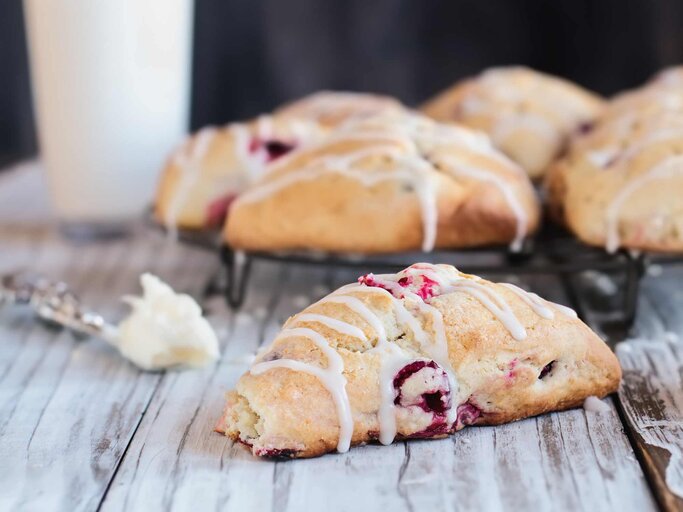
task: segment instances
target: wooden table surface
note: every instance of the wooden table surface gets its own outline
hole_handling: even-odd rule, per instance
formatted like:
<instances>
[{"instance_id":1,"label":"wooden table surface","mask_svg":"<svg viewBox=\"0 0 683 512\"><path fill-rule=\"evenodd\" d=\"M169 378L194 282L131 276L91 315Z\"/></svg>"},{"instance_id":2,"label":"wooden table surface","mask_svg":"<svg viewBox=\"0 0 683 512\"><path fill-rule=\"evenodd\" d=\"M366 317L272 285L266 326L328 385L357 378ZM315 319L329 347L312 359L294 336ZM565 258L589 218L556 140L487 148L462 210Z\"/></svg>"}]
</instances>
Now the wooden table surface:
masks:
<instances>
[{"instance_id":1,"label":"wooden table surface","mask_svg":"<svg viewBox=\"0 0 683 512\"><path fill-rule=\"evenodd\" d=\"M223 394L248 367L250 354L275 335L284 319L337 286L356 277L345 271L259 264L253 269L246 303L237 313L229 310L220 297L203 297L203 292L220 267L213 253L175 244L141 224L129 239L77 245L62 240L51 223L38 165L29 162L0 175L0 273L25 267L68 281L86 303L116 321L127 311L116 297L139 291L138 275L148 270L201 300L222 342L221 362L202 370L142 373L101 342L76 340L71 334L37 323L27 311L15 308L0 308L0 510L154 510L315 511L580 510L683 510L683 266L653 267L642 284L637 322L628 340L616 349L624 369L624 382L618 396L608 399L611 411L600 414L579 409L546 415L503 426L468 428L444 440L400 442L388 447L368 446L311 460L275 462L253 458L246 449L211 431L223 405ZM553 300L568 303L559 282L550 276L524 282ZM611 293L604 281L598 288ZM599 275L587 281L603 282Z\"/></svg>"}]
</instances>

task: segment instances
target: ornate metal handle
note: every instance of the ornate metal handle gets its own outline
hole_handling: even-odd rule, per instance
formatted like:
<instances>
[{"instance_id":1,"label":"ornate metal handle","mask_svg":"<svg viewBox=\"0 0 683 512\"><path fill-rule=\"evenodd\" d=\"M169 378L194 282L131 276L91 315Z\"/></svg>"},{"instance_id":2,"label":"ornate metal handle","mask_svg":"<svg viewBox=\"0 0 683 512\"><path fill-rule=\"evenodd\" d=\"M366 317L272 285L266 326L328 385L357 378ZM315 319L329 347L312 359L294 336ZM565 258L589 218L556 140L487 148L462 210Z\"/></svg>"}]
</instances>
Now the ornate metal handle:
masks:
<instances>
[{"instance_id":1,"label":"ornate metal handle","mask_svg":"<svg viewBox=\"0 0 683 512\"><path fill-rule=\"evenodd\" d=\"M111 343L114 339L116 328L106 322L102 316L84 308L77 297L63 281L51 281L45 277L27 272L17 272L0 276L0 305L24 305L33 309L39 318L49 323L63 326L80 335L95 336Z\"/></svg>"}]
</instances>

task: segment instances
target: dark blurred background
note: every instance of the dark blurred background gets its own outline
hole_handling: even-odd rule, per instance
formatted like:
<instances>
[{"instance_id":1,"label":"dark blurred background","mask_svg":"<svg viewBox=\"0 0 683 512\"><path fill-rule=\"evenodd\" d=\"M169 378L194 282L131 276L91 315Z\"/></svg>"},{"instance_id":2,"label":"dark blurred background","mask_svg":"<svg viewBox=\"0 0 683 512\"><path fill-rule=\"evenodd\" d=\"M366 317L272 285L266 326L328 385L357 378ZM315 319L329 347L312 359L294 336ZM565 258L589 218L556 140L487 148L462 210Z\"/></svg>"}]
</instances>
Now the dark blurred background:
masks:
<instances>
[{"instance_id":1,"label":"dark blurred background","mask_svg":"<svg viewBox=\"0 0 683 512\"><path fill-rule=\"evenodd\" d=\"M196 0L192 128L253 116L282 102L322 88L381 92L394 95L409 104L416 104L456 80L492 65L523 64L568 78L606 95L641 83L657 69L683 61L683 0L215 0ZM36 153L35 131L32 120L27 55L20 0L2 0L0 10L0 165Z\"/></svg>"}]
</instances>

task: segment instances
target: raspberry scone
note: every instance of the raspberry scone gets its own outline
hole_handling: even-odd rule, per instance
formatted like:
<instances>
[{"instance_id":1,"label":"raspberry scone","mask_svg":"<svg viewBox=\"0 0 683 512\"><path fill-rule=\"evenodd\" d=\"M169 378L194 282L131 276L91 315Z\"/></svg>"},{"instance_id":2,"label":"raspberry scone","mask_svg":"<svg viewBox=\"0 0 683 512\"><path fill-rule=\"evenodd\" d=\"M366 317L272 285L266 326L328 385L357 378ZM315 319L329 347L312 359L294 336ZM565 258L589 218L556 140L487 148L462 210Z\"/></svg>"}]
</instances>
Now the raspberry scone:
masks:
<instances>
[{"instance_id":1,"label":"raspberry scone","mask_svg":"<svg viewBox=\"0 0 683 512\"><path fill-rule=\"evenodd\" d=\"M487 132L495 145L524 168L534 180L540 178L548 166L563 150L569 138L574 132L591 123L601 112L604 102L596 95L568 81L522 67L503 67L489 69L477 76L458 83L427 102L422 108L424 113L440 121L453 121Z\"/></svg>"},{"instance_id":2,"label":"raspberry scone","mask_svg":"<svg viewBox=\"0 0 683 512\"><path fill-rule=\"evenodd\" d=\"M652 83L639 90L620 95L607 107L606 114L590 132L579 137L574 141L566 158L553 165L547 176L546 183L548 200L555 217L562 221L584 242L605 247L608 251L613 252L620 248L668 252L683 252L683 137L683 88L661 87Z\"/></svg>"},{"instance_id":3,"label":"raspberry scone","mask_svg":"<svg viewBox=\"0 0 683 512\"><path fill-rule=\"evenodd\" d=\"M399 112L405 109L400 102L391 97L367 93L328 91L320 91L283 106L276 110L274 114L279 117L306 119L315 121L329 128L335 128L349 121L360 119L387 112Z\"/></svg>"},{"instance_id":4,"label":"raspberry scone","mask_svg":"<svg viewBox=\"0 0 683 512\"><path fill-rule=\"evenodd\" d=\"M493 147L485 135L466 128L438 123L418 114L405 111L383 114L347 124L319 143L291 154L271 165L268 173L234 202L225 230L226 241L233 249L262 251L309 249L334 252L377 253L511 243L514 250L519 247L525 236L536 230L539 220L539 201L525 172Z\"/></svg>"},{"instance_id":5,"label":"raspberry scone","mask_svg":"<svg viewBox=\"0 0 683 512\"><path fill-rule=\"evenodd\" d=\"M315 122L293 118L279 119L268 116L262 116L251 122L230 124L224 127L207 127L186 140L169 158L163 171L157 192L155 204L155 218L170 229L181 228L198 229L222 226L227 209L232 200L252 182L257 180L263 173L268 163L275 160L294 149L320 139L327 131Z\"/></svg>"},{"instance_id":6,"label":"raspberry scone","mask_svg":"<svg viewBox=\"0 0 683 512\"><path fill-rule=\"evenodd\" d=\"M357 283L344 286L288 320L271 345L261 351L251 369L238 380L235 390L227 394L227 404L215 430L250 447L254 455L291 458L317 456L335 450L343 452L355 445L378 441L387 445L398 439L442 438L468 425L494 425L580 405L589 396L602 397L616 390L622 377L618 361L607 345L568 309L509 284L496 284L461 272L449 265L415 264L396 275L363 275Z\"/></svg>"}]
</instances>

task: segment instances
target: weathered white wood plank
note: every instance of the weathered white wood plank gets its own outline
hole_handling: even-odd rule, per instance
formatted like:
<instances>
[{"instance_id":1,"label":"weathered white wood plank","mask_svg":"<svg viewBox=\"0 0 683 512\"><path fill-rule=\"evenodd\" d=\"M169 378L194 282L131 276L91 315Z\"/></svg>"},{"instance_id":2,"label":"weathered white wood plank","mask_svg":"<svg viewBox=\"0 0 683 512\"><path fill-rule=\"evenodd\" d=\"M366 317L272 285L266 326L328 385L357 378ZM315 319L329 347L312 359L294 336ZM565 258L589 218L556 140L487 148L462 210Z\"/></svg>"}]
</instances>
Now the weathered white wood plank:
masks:
<instances>
[{"instance_id":1,"label":"weathered white wood plank","mask_svg":"<svg viewBox=\"0 0 683 512\"><path fill-rule=\"evenodd\" d=\"M683 266L667 267L661 276L647 279L643 284L638 321L634 333L639 337L619 344L617 352L624 371L624 381L619 393L619 398L638 453L650 478L654 484L661 505L668 510L683 510L683 317L680 313L683 309Z\"/></svg>"},{"instance_id":2,"label":"weathered white wood plank","mask_svg":"<svg viewBox=\"0 0 683 512\"><path fill-rule=\"evenodd\" d=\"M620 346L617 352L625 371L623 386L619 394L629 426L633 429L637 445L653 480L659 490L662 503L669 510L683 510L683 346L662 341L648 340L634 340Z\"/></svg>"},{"instance_id":3,"label":"weathered white wood plank","mask_svg":"<svg viewBox=\"0 0 683 512\"><path fill-rule=\"evenodd\" d=\"M242 447L211 431L224 406L224 394L247 368L263 337L276 330L280 317L290 314L280 306L289 303L287 295L283 296L281 282L285 277L277 267L268 264L255 267L247 301L241 312L235 314L228 310L219 298L212 300L209 309L211 322L222 335L222 357L220 363L206 370L165 375L103 503L103 510L118 510L185 509L190 506L215 509L232 503L235 510L273 510L272 492L244 492L248 489L268 489L272 487L274 476L274 464L255 459Z\"/></svg>"},{"instance_id":4,"label":"weathered white wood plank","mask_svg":"<svg viewBox=\"0 0 683 512\"><path fill-rule=\"evenodd\" d=\"M683 510L683 463L679 460L683 449L683 383L681 376L683 372L683 318L680 313L683 308L683 266L675 265L659 268L655 276L647 275L641 285L636 322L631 330L630 337L617 344L617 353L624 370L624 378L618 394L618 400L626 420L624 427L628 431L637 454L652 486L654 494L661 507L667 510Z\"/></svg>"},{"instance_id":5,"label":"weathered white wood plank","mask_svg":"<svg viewBox=\"0 0 683 512\"><path fill-rule=\"evenodd\" d=\"M93 510L97 508L120 460L160 379L160 374L141 373L103 343L77 341L70 334L35 324L26 312L3 309L0 313L0 480L0 510ZM88 304L116 321L125 310L116 300L122 293L138 292L137 278L140 272L150 270L159 274L180 289L198 292L216 264L216 257L195 250L170 248L164 240L141 231L129 239L113 242L72 246L58 238L43 215L23 216L17 205L32 205L41 192L23 187L39 182L29 172L21 170L16 181L4 180L0 187L0 207L0 272L20 266L68 281Z\"/></svg>"},{"instance_id":6,"label":"weathered white wood plank","mask_svg":"<svg viewBox=\"0 0 683 512\"><path fill-rule=\"evenodd\" d=\"M96 508L102 499L105 510L195 509L258 510L365 510L383 508L394 510L506 510L510 509L653 510L655 505L615 412L598 415L578 410L548 415L501 427L469 428L445 440L398 443L390 447L368 446L314 460L283 462L256 460L245 448L210 432L223 404L223 394L248 366L248 357L261 342L271 340L285 319L334 287L358 277L353 273L296 267L284 273L272 264L255 267L248 302L241 313L232 314L215 298L205 304L224 344L221 363L201 371L142 374L103 345L77 342L71 336L34 325L25 314L0 310L0 510L22 508L88 510ZM45 197L35 170L29 167L16 173L17 179L0 179L0 271L26 263L53 276L63 276L79 290L85 301L116 319L124 311L112 298L137 289L136 275L143 270L157 271L173 285L196 294L214 269L214 256L167 245L159 237L141 230L132 240L73 248L56 237L44 207L23 211L26 205ZM647 323L638 322L643 332L681 332L675 304L660 304L661 290L652 288L645 299ZM549 298L564 302L558 281L536 278L532 287ZM664 296L674 295L678 276Z\"/></svg>"},{"instance_id":7,"label":"weathered white wood plank","mask_svg":"<svg viewBox=\"0 0 683 512\"><path fill-rule=\"evenodd\" d=\"M265 273L259 267L251 287L246 311L235 316L222 363L213 374L213 380L185 387L190 400L201 403L202 415L189 414L187 407L168 407L169 390L162 384L131 446L104 503L104 509L128 509L133 502L140 509L164 507L182 509L187 499L206 508L228 508L234 510L281 510L286 503L304 499L306 493L294 492L289 483L299 464L309 463L321 477L325 462L346 465L345 458L328 457L316 461L274 462L255 459L242 445L235 445L225 438L210 431L223 405L222 395L249 365L243 356L252 354L261 341L269 342L286 318L317 298L312 295L312 284L325 273L298 269L289 272L286 285L278 289L272 287L279 273ZM393 458L393 465L397 471L402 461L403 447L397 446L386 449L379 463L386 466ZM136 467L152 464L156 472L142 478L136 474ZM181 457L177 452L179 432L188 432ZM184 478L176 478L168 468L181 466ZM167 423L172 435L167 435L167 430L159 431L158 426ZM272 293L258 293L269 282ZM197 446L210 446L214 451L198 451ZM159 445L168 449L158 453L152 448ZM152 416L157 404L164 410ZM199 376L187 373L188 379ZM390 451L397 455L388 457ZM272 311L265 309L270 304Z\"/></svg>"},{"instance_id":8,"label":"weathered white wood plank","mask_svg":"<svg viewBox=\"0 0 683 512\"><path fill-rule=\"evenodd\" d=\"M318 459L277 462L257 460L244 448L209 432L222 406L221 390L229 388L247 365L230 363L254 349L262 335L266 341L274 336L282 321L328 290L321 283L328 281L320 271L295 268L288 272L288 281L272 296L258 294L270 276L256 270L249 296L248 312L261 311L272 298L277 298L271 320L266 319L263 329L240 328L234 319L222 364L211 375L185 374L183 387L166 375L128 451L104 503L104 510L168 508L180 510L188 506L227 510L276 510L281 511L320 510L508 510L512 509L623 510L651 510L655 508L641 470L628 443L615 410L602 416L578 410L548 415L501 427L469 428L445 440L398 443L389 447L369 446L355 448L346 454L329 455ZM334 286L356 279L355 273L339 272L332 280ZM557 284L539 282L555 301L562 298Z\"/></svg>"}]
</instances>

